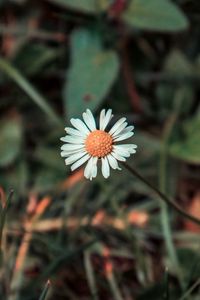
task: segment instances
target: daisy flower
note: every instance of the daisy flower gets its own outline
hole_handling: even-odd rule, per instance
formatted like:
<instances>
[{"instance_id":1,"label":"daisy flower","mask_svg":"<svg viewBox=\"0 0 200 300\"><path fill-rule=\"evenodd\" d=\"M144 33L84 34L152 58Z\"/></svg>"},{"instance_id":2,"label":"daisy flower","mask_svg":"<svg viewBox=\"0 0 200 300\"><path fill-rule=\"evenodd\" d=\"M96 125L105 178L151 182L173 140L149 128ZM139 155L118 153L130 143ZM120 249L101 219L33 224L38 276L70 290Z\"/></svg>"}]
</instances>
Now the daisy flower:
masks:
<instances>
[{"instance_id":1,"label":"daisy flower","mask_svg":"<svg viewBox=\"0 0 200 300\"><path fill-rule=\"evenodd\" d=\"M118 161L124 162L129 155L136 152L137 145L133 144L116 144L119 142L128 139L134 134L133 132L134 126L127 126L128 124L125 117L121 118L113 125L109 131L105 130L113 116L111 108L107 110L103 109L100 114L99 125L98 129L92 113L88 108L83 114L83 120L72 118L70 121L74 128L68 127L65 128L67 135L61 139L65 144L61 148L61 156L66 158L64 163L68 165L72 164L70 169L73 171L82 165L87 162L84 172L84 176L88 179L93 180L91 179L97 176L97 162L101 160L101 165L102 175L107 179L110 175L110 168L121 170L118 165Z\"/></svg>"}]
</instances>

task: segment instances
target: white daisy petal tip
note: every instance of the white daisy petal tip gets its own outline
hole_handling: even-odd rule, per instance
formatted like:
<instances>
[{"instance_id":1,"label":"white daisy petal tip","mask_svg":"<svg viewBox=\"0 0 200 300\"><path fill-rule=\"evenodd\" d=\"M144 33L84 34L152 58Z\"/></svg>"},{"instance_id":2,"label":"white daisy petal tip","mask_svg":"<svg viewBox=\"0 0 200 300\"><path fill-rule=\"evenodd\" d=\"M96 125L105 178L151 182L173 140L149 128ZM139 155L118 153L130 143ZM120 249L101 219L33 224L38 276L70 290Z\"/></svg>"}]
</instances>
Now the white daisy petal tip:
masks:
<instances>
[{"instance_id":1,"label":"white daisy petal tip","mask_svg":"<svg viewBox=\"0 0 200 300\"><path fill-rule=\"evenodd\" d=\"M65 157L65 165L71 165L71 171L73 171L86 163L84 175L87 179L91 180L97 176L98 162L101 159L101 169L103 177L106 179L110 176L110 169L121 170L117 162L125 162L128 157L136 152L137 145L133 144L119 144L118 142L128 139L133 136L134 132L133 133L134 126L129 126L125 117L123 117L113 124L110 130L106 129L113 116L111 108L107 110L102 109L100 113L99 124L98 129L97 127L95 119L90 109L87 109L82 113L83 121L74 117L69 120L74 128L69 127L65 127L66 136L59 138L64 143L61 147L61 157Z\"/></svg>"}]
</instances>

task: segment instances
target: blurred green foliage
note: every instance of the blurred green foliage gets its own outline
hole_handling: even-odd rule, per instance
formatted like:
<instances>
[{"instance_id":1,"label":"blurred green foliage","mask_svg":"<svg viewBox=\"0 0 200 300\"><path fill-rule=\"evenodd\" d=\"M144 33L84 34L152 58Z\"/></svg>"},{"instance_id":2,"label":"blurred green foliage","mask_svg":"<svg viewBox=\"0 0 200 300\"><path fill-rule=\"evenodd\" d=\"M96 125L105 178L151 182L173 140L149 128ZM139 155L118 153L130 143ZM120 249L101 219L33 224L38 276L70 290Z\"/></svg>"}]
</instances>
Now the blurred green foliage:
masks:
<instances>
[{"instance_id":1,"label":"blurred green foliage","mask_svg":"<svg viewBox=\"0 0 200 300\"><path fill-rule=\"evenodd\" d=\"M71 38L71 50L72 54L71 61L71 66L68 71L67 81L64 90L64 97L66 112L69 117L78 116L87 108L89 108L93 110L100 106L101 101L104 99L117 76L119 68L119 63L117 55L114 51L108 50L104 50L100 36L96 33L81 30L74 32Z\"/></svg>"},{"instance_id":2,"label":"blurred green foliage","mask_svg":"<svg viewBox=\"0 0 200 300\"><path fill-rule=\"evenodd\" d=\"M134 1L130 1L127 11L122 16L123 20L132 26L141 29L151 30L166 31L174 31L186 29L189 25L187 19L184 15L171 1L165 0L151 0L147 1L143 0L136 0Z\"/></svg>"}]
</instances>

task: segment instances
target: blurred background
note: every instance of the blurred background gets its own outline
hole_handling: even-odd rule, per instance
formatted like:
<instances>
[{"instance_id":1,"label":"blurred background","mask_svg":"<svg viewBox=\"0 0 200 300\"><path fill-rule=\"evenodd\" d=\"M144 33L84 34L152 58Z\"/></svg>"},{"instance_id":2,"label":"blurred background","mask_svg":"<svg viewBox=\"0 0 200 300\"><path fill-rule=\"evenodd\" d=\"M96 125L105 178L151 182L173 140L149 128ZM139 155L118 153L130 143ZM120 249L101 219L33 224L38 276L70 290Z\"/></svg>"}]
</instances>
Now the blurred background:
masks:
<instances>
[{"instance_id":1,"label":"blurred background","mask_svg":"<svg viewBox=\"0 0 200 300\"><path fill-rule=\"evenodd\" d=\"M106 181L100 174L91 182L83 178L83 168L73 173L60 156L60 137L64 135L64 127L69 126L70 117L80 118L85 108L90 108L98 119L101 108L112 108L115 117L113 122L124 115L135 128L135 136L129 141L138 145L138 152L127 161L133 167L155 186L179 204L188 213L200 219L200 108L199 104L200 58L200 3L196 0L85 0L0 0L0 193L1 197L0 222L0 263L0 299L13 300L58 299L131 300L156 299L200 300L200 226L191 222L163 203L154 192L125 169L114 172ZM14 189L13 197L9 200L9 190Z\"/></svg>"}]
</instances>

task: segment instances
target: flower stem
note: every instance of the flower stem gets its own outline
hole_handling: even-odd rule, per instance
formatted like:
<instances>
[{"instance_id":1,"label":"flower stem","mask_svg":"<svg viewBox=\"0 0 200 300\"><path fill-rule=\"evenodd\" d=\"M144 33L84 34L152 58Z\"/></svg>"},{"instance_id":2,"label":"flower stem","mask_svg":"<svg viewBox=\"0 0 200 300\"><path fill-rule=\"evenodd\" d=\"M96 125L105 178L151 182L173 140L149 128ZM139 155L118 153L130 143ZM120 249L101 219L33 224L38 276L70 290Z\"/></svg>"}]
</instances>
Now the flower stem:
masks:
<instances>
[{"instance_id":1,"label":"flower stem","mask_svg":"<svg viewBox=\"0 0 200 300\"><path fill-rule=\"evenodd\" d=\"M126 168L131 174L135 176L139 179L154 191L166 204L170 206L174 209L185 218L188 219L194 223L198 224L200 227L200 219L197 218L187 213L175 202L169 198L157 188L153 185L139 173L132 167L125 163L123 163Z\"/></svg>"}]
</instances>

